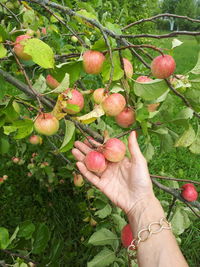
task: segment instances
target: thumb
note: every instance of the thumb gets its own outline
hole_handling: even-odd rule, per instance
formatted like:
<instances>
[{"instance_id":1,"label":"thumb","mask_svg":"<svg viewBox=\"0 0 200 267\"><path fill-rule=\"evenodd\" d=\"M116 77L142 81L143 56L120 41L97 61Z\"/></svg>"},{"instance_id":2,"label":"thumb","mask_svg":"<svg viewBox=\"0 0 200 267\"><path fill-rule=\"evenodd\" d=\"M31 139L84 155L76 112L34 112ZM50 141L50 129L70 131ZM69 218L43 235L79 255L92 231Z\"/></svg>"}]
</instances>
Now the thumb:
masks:
<instances>
[{"instance_id":1,"label":"thumb","mask_svg":"<svg viewBox=\"0 0 200 267\"><path fill-rule=\"evenodd\" d=\"M144 158L141 151L137 141L136 135L136 131L132 131L130 135L129 134L128 145L131 156L132 159L135 160L142 158Z\"/></svg>"}]
</instances>

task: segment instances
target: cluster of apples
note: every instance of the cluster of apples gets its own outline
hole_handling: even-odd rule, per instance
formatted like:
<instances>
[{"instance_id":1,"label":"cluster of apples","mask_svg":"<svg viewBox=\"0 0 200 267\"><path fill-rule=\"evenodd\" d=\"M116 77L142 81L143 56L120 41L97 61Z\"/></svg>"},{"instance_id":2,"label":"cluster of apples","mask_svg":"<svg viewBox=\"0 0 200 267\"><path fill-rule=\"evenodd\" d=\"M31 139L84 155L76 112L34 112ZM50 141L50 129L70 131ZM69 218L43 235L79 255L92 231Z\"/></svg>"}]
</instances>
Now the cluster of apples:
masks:
<instances>
[{"instance_id":1,"label":"cluster of apples","mask_svg":"<svg viewBox=\"0 0 200 267\"><path fill-rule=\"evenodd\" d=\"M98 146L96 150L95 149L89 152L86 156L84 161L87 168L89 170L95 173L102 173L106 169L108 161L109 162L119 162L124 158L126 151L126 147L124 143L120 140L116 138L110 138L102 145ZM88 145L91 147L89 143Z\"/></svg>"}]
</instances>

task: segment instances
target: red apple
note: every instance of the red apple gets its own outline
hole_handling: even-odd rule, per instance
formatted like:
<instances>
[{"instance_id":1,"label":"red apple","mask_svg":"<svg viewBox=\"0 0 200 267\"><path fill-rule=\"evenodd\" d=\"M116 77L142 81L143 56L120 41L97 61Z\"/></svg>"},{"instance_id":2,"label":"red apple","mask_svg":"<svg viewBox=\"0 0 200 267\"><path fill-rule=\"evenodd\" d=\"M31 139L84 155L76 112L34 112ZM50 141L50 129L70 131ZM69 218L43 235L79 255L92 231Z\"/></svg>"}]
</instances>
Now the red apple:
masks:
<instances>
[{"instance_id":1,"label":"red apple","mask_svg":"<svg viewBox=\"0 0 200 267\"><path fill-rule=\"evenodd\" d=\"M123 57L123 61L125 74L128 78L131 78L133 75L133 67L131 63L128 59L124 58Z\"/></svg>"},{"instance_id":2,"label":"red apple","mask_svg":"<svg viewBox=\"0 0 200 267\"><path fill-rule=\"evenodd\" d=\"M24 45L25 45L27 40L31 38L31 36L27 35L21 35L17 37L15 43L14 47L14 51L17 56L18 57L23 60L31 60L32 58L31 56L24 52Z\"/></svg>"},{"instance_id":3,"label":"red apple","mask_svg":"<svg viewBox=\"0 0 200 267\"><path fill-rule=\"evenodd\" d=\"M88 170L96 173L100 173L104 171L106 169L107 165L105 158L103 154L97 151L90 151L86 156L84 160L86 166Z\"/></svg>"},{"instance_id":4,"label":"red apple","mask_svg":"<svg viewBox=\"0 0 200 267\"><path fill-rule=\"evenodd\" d=\"M12 159L13 163L17 163L16 164L20 161L20 158L16 157L13 157Z\"/></svg>"},{"instance_id":5,"label":"red apple","mask_svg":"<svg viewBox=\"0 0 200 267\"><path fill-rule=\"evenodd\" d=\"M66 95L66 105L68 105L68 107L64 110L69 114L75 114L79 112L83 109L84 105L84 98L82 94L77 90L76 89L72 89L68 88L67 90L62 93L65 95ZM77 106L77 110L72 110L74 109L70 108L70 105L74 105Z\"/></svg>"},{"instance_id":6,"label":"red apple","mask_svg":"<svg viewBox=\"0 0 200 267\"><path fill-rule=\"evenodd\" d=\"M54 78L50 75L47 75L46 80L46 84L52 89L54 89L58 87L60 83Z\"/></svg>"},{"instance_id":7,"label":"red apple","mask_svg":"<svg viewBox=\"0 0 200 267\"><path fill-rule=\"evenodd\" d=\"M59 122L55 116L54 116L50 113L42 113L38 115L34 123L35 130L39 133L48 136L50 136L54 134L58 131L59 127Z\"/></svg>"},{"instance_id":8,"label":"red apple","mask_svg":"<svg viewBox=\"0 0 200 267\"><path fill-rule=\"evenodd\" d=\"M130 246L133 239L133 236L130 224L126 224L123 228L121 232L121 239L122 245L126 248L128 248Z\"/></svg>"},{"instance_id":9,"label":"red apple","mask_svg":"<svg viewBox=\"0 0 200 267\"><path fill-rule=\"evenodd\" d=\"M105 98L102 104L103 109L107 115L112 116L117 116L124 108L126 104L126 100L125 100L124 96L118 93L114 93Z\"/></svg>"},{"instance_id":10,"label":"red apple","mask_svg":"<svg viewBox=\"0 0 200 267\"><path fill-rule=\"evenodd\" d=\"M135 113L132 108L126 107L125 107L123 111L116 116L115 119L117 123L117 124L123 128L127 128L131 126L135 121Z\"/></svg>"},{"instance_id":11,"label":"red apple","mask_svg":"<svg viewBox=\"0 0 200 267\"><path fill-rule=\"evenodd\" d=\"M143 83L150 82L154 80L147 76L139 76L136 80L136 82Z\"/></svg>"},{"instance_id":12,"label":"red apple","mask_svg":"<svg viewBox=\"0 0 200 267\"><path fill-rule=\"evenodd\" d=\"M99 74L101 71L105 57L102 53L98 51L88 50L83 55L83 64L85 72L89 74Z\"/></svg>"},{"instance_id":13,"label":"red apple","mask_svg":"<svg viewBox=\"0 0 200 267\"><path fill-rule=\"evenodd\" d=\"M117 162L121 161L124 157L126 152L126 147L124 143L120 140L116 138L111 138L106 141L106 142L103 146L103 154L106 159L111 162Z\"/></svg>"},{"instance_id":14,"label":"red apple","mask_svg":"<svg viewBox=\"0 0 200 267\"><path fill-rule=\"evenodd\" d=\"M182 189L181 195L184 199L190 202L195 201L197 200L198 196L198 194L194 185L189 183L188 184L184 184L182 187L183 191Z\"/></svg>"},{"instance_id":15,"label":"red apple","mask_svg":"<svg viewBox=\"0 0 200 267\"><path fill-rule=\"evenodd\" d=\"M151 64L151 69L152 73L156 78L163 79L167 78L174 73L176 66L175 60L174 60L172 56L168 55L160 55L153 59L152 63Z\"/></svg>"}]
</instances>

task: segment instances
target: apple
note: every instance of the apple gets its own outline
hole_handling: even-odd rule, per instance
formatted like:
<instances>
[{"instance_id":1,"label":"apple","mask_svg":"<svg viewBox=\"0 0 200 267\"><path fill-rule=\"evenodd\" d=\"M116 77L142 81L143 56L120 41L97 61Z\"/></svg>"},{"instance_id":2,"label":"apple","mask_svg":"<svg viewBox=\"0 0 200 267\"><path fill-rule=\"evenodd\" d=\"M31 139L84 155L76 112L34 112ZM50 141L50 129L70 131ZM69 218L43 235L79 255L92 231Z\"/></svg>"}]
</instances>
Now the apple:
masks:
<instances>
[{"instance_id":1,"label":"apple","mask_svg":"<svg viewBox=\"0 0 200 267\"><path fill-rule=\"evenodd\" d=\"M114 93L106 97L102 103L102 107L106 114L110 116L116 116L121 112L122 112L126 104L126 100L125 100L124 96L118 93Z\"/></svg>"},{"instance_id":2,"label":"apple","mask_svg":"<svg viewBox=\"0 0 200 267\"><path fill-rule=\"evenodd\" d=\"M60 83L54 78L50 75L47 75L46 80L46 84L52 89L54 89L58 87Z\"/></svg>"},{"instance_id":3,"label":"apple","mask_svg":"<svg viewBox=\"0 0 200 267\"><path fill-rule=\"evenodd\" d=\"M103 154L106 159L111 162L117 162L121 161L124 157L126 152L126 147L124 143L120 140L116 138L111 138L106 141L106 142L103 146Z\"/></svg>"},{"instance_id":4,"label":"apple","mask_svg":"<svg viewBox=\"0 0 200 267\"><path fill-rule=\"evenodd\" d=\"M98 104L100 104L107 96L105 93L105 89L103 88L99 88L95 90L93 94L93 98L95 103Z\"/></svg>"},{"instance_id":5,"label":"apple","mask_svg":"<svg viewBox=\"0 0 200 267\"><path fill-rule=\"evenodd\" d=\"M82 175L80 174L74 173L73 177L74 175L74 185L77 187L82 187L84 184L84 180Z\"/></svg>"},{"instance_id":6,"label":"apple","mask_svg":"<svg viewBox=\"0 0 200 267\"><path fill-rule=\"evenodd\" d=\"M12 157L12 159L13 163L17 164L20 160L20 158L16 157Z\"/></svg>"},{"instance_id":7,"label":"apple","mask_svg":"<svg viewBox=\"0 0 200 267\"><path fill-rule=\"evenodd\" d=\"M174 73L176 66L175 60L174 60L172 56L168 55L160 55L153 59L152 63L151 64L151 69L152 73L156 78L163 79L167 78Z\"/></svg>"},{"instance_id":8,"label":"apple","mask_svg":"<svg viewBox=\"0 0 200 267\"><path fill-rule=\"evenodd\" d=\"M182 189L181 196L186 200L190 202L195 201L197 200L198 196L198 194L194 185L190 183L186 184L185 183L182 187Z\"/></svg>"},{"instance_id":9,"label":"apple","mask_svg":"<svg viewBox=\"0 0 200 267\"><path fill-rule=\"evenodd\" d=\"M47 31L46 27L42 27L41 31L43 35L47 35Z\"/></svg>"},{"instance_id":10,"label":"apple","mask_svg":"<svg viewBox=\"0 0 200 267\"><path fill-rule=\"evenodd\" d=\"M36 135L32 135L29 139L29 142L34 145L42 144L42 138L40 136Z\"/></svg>"},{"instance_id":11,"label":"apple","mask_svg":"<svg viewBox=\"0 0 200 267\"><path fill-rule=\"evenodd\" d=\"M126 224L123 228L121 232L121 240L123 247L128 248L131 244L131 243L133 240L133 235L130 224Z\"/></svg>"},{"instance_id":12,"label":"apple","mask_svg":"<svg viewBox=\"0 0 200 267\"><path fill-rule=\"evenodd\" d=\"M131 126L136 121L135 118L135 113L132 108L128 107L125 107L115 118L116 123L123 128L127 128Z\"/></svg>"},{"instance_id":13,"label":"apple","mask_svg":"<svg viewBox=\"0 0 200 267\"><path fill-rule=\"evenodd\" d=\"M86 156L84 160L86 166L88 170L96 173L100 173L104 171L106 169L107 165L105 158L103 154L97 151L90 151Z\"/></svg>"},{"instance_id":14,"label":"apple","mask_svg":"<svg viewBox=\"0 0 200 267\"><path fill-rule=\"evenodd\" d=\"M67 112L69 114L75 114L79 112L83 109L84 105L84 98L82 94L77 90L76 89L72 89L68 88L67 90L62 93L65 95L66 95L66 103L67 107L65 108L65 112ZM77 110L73 110L73 108L70 108L70 105L75 105L77 108Z\"/></svg>"},{"instance_id":15,"label":"apple","mask_svg":"<svg viewBox=\"0 0 200 267\"><path fill-rule=\"evenodd\" d=\"M72 36L71 39L71 40L73 43L77 43L78 42L78 38L76 36Z\"/></svg>"},{"instance_id":16,"label":"apple","mask_svg":"<svg viewBox=\"0 0 200 267\"><path fill-rule=\"evenodd\" d=\"M125 74L128 78L131 78L133 75L133 67L131 63L128 59L124 58L123 57L123 62Z\"/></svg>"},{"instance_id":17,"label":"apple","mask_svg":"<svg viewBox=\"0 0 200 267\"><path fill-rule=\"evenodd\" d=\"M83 55L83 66L86 73L91 74L99 74L101 71L105 58L105 57L102 53L98 51L88 50Z\"/></svg>"},{"instance_id":18,"label":"apple","mask_svg":"<svg viewBox=\"0 0 200 267\"><path fill-rule=\"evenodd\" d=\"M36 118L34 123L34 127L37 132L44 135L49 136L53 135L58 131L59 127L59 122L55 116L54 116L50 113L40 113Z\"/></svg>"},{"instance_id":19,"label":"apple","mask_svg":"<svg viewBox=\"0 0 200 267\"><path fill-rule=\"evenodd\" d=\"M147 76L139 76L136 80L136 82L140 83L144 83L153 81L154 80Z\"/></svg>"},{"instance_id":20,"label":"apple","mask_svg":"<svg viewBox=\"0 0 200 267\"><path fill-rule=\"evenodd\" d=\"M24 51L24 47L27 41L27 40L31 38L29 35L21 35L17 37L14 45L14 51L17 56L18 57L23 60L27 60L27 61L32 59L32 57L26 53Z\"/></svg>"}]
</instances>

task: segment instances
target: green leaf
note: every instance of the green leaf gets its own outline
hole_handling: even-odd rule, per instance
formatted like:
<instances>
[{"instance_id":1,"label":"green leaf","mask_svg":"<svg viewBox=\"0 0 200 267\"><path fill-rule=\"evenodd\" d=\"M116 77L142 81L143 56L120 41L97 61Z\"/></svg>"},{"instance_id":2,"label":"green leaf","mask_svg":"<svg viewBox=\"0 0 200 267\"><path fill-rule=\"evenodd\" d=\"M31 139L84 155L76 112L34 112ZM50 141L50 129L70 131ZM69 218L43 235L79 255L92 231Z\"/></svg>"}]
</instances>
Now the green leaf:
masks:
<instances>
[{"instance_id":1,"label":"green leaf","mask_svg":"<svg viewBox=\"0 0 200 267\"><path fill-rule=\"evenodd\" d=\"M87 263L87 267L104 267L109 265L115 261L116 257L114 252L106 248L104 249L94 257L91 261Z\"/></svg>"},{"instance_id":2,"label":"green leaf","mask_svg":"<svg viewBox=\"0 0 200 267\"><path fill-rule=\"evenodd\" d=\"M124 72L121 67L120 58L119 60L119 55L116 51L115 53L114 51L113 56L114 71L113 76L113 81L119 80L120 79L124 76ZM103 65L102 72L102 74L104 82L109 80L110 76L111 68L111 62L109 56L107 55Z\"/></svg>"},{"instance_id":3,"label":"green leaf","mask_svg":"<svg viewBox=\"0 0 200 267\"><path fill-rule=\"evenodd\" d=\"M8 37L8 35L3 26L4 25L0 25L0 42L1 42L5 41Z\"/></svg>"},{"instance_id":4,"label":"green leaf","mask_svg":"<svg viewBox=\"0 0 200 267\"><path fill-rule=\"evenodd\" d=\"M1 155L6 154L8 153L10 146L10 145L7 139L5 138L1 138L0 141L0 153Z\"/></svg>"},{"instance_id":5,"label":"green leaf","mask_svg":"<svg viewBox=\"0 0 200 267\"><path fill-rule=\"evenodd\" d=\"M116 225L116 228L117 232L121 233L121 231L123 228L127 223L123 217L122 217L118 214L112 214L111 216L115 225Z\"/></svg>"},{"instance_id":6,"label":"green leaf","mask_svg":"<svg viewBox=\"0 0 200 267\"><path fill-rule=\"evenodd\" d=\"M175 121L177 122L180 121L182 124L183 119L184 120L192 119L193 115L193 110L191 108L187 107L183 109L175 116L175 118L170 121L176 122Z\"/></svg>"},{"instance_id":7,"label":"green leaf","mask_svg":"<svg viewBox=\"0 0 200 267\"><path fill-rule=\"evenodd\" d=\"M2 227L0 227L0 249L6 249L9 243L9 234L7 229Z\"/></svg>"},{"instance_id":8,"label":"green leaf","mask_svg":"<svg viewBox=\"0 0 200 267\"><path fill-rule=\"evenodd\" d=\"M29 239L31 238L33 233L35 230L35 225L30 221L26 221L22 223L21 223L19 227L19 229L18 236L20 237L24 237L25 239Z\"/></svg>"},{"instance_id":9,"label":"green leaf","mask_svg":"<svg viewBox=\"0 0 200 267\"><path fill-rule=\"evenodd\" d=\"M195 66L190 72L197 75L200 74L200 51L199 53L197 62Z\"/></svg>"},{"instance_id":10,"label":"green leaf","mask_svg":"<svg viewBox=\"0 0 200 267\"><path fill-rule=\"evenodd\" d=\"M141 97L145 100L154 100L161 96L168 90L169 90L167 85L165 81L157 79L147 83L141 83L135 82L134 85L134 91L136 95Z\"/></svg>"},{"instance_id":11,"label":"green leaf","mask_svg":"<svg viewBox=\"0 0 200 267\"><path fill-rule=\"evenodd\" d=\"M10 238L9 241L9 246L12 242L16 237L19 230L19 226L17 226L14 232Z\"/></svg>"},{"instance_id":12,"label":"green leaf","mask_svg":"<svg viewBox=\"0 0 200 267\"><path fill-rule=\"evenodd\" d=\"M44 251L48 243L50 236L49 228L43 223L41 223L37 229L34 237L33 248L32 253L35 254L39 254Z\"/></svg>"},{"instance_id":13,"label":"green leaf","mask_svg":"<svg viewBox=\"0 0 200 267\"><path fill-rule=\"evenodd\" d=\"M190 147L189 148L190 151L195 154L200 154L200 127L199 125L196 137L194 141Z\"/></svg>"},{"instance_id":14,"label":"green leaf","mask_svg":"<svg viewBox=\"0 0 200 267\"><path fill-rule=\"evenodd\" d=\"M154 154L154 148L152 144L151 143L147 143L146 145L145 143L145 147L143 153L147 161L150 161L152 158Z\"/></svg>"},{"instance_id":15,"label":"green leaf","mask_svg":"<svg viewBox=\"0 0 200 267\"><path fill-rule=\"evenodd\" d=\"M147 107L142 106L142 107L136 110L136 120L140 122L141 122L148 118L149 117L149 113Z\"/></svg>"},{"instance_id":16,"label":"green leaf","mask_svg":"<svg viewBox=\"0 0 200 267\"><path fill-rule=\"evenodd\" d=\"M194 142L195 138L195 132L191 125L188 126L190 127L186 130L185 131L180 138L176 141L175 146L176 147L187 147L189 146Z\"/></svg>"},{"instance_id":17,"label":"green leaf","mask_svg":"<svg viewBox=\"0 0 200 267\"><path fill-rule=\"evenodd\" d=\"M71 140L73 136L75 131L75 127L74 123L68 120L65 120L65 124L66 126L65 131L65 135L62 145L61 144L60 150L61 152L65 152L67 151L66 148L68 144Z\"/></svg>"},{"instance_id":18,"label":"green leaf","mask_svg":"<svg viewBox=\"0 0 200 267\"><path fill-rule=\"evenodd\" d=\"M179 206L178 205L175 211L175 212L171 221L173 232L175 235L179 235L181 234L190 226L191 222L188 216L187 211L184 210L183 207Z\"/></svg>"},{"instance_id":19,"label":"green leaf","mask_svg":"<svg viewBox=\"0 0 200 267\"><path fill-rule=\"evenodd\" d=\"M116 34L120 34L118 35L122 34L121 27L119 24L114 24L110 22L107 22L105 26L107 26L105 27L116 33Z\"/></svg>"},{"instance_id":20,"label":"green leaf","mask_svg":"<svg viewBox=\"0 0 200 267\"><path fill-rule=\"evenodd\" d=\"M0 58L2 58L6 56L7 55L7 51L2 43L1 45L0 43Z\"/></svg>"},{"instance_id":21,"label":"green leaf","mask_svg":"<svg viewBox=\"0 0 200 267\"><path fill-rule=\"evenodd\" d=\"M108 203L105 207L100 210L99 209L96 213L95 211L95 216L96 214L99 218L103 219L110 215L112 211L112 209L110 205Z\"/></svg>"},{"instance_id":22,"label":"green leaf","mask_svg":"<svg viewBox=\"0 0 200 267\"><path fill-rule=\"evenodd\" d=\"M5 126L3 127L4 131L4 134L9 135L10 135L10 133L14 132L18 129L17 128L16 126Z\"/></svg>"},{"instance_id":23,"label":"green leaf","mask_svg":"<svg viewBox=\"0 0 200 267\"><path fill-rule=\"evenodd\" d=\"M102 38L101 38L95 42L91 49L93 50L100 51L106 50L107 47L104 39Z\"/></svg>"},{"instance_id":24,"label":"green leaf","mask_svg":"<svg viewBox=\"0 0 200 267\"><path fill-rule=\"evenodd\" d=\"M93 234L90 238L88 242L88 243L93 245L96 246L100 246L109 245L113 246L116 242L117 240L118 242L118 237L114 233L109 230L105 228L101 228L101 229L94 233Z\"/></svg>"},{"instance_id":25,"label":"green leaf","mask_svg":"<svg viewBox=\"0 0 200 267\"><path fill-rule=\"evenodd\" d=\"M41 74L34 84L33 87L34 90L42 94L43 93L46 91L47 87L46 80L42 74Z\"/></svg>"},{"instance_id":26,"label":"green leaf","mask_svg":"<svg viewBox=\"0 0 200 267\"><path fill-rule=\"evenodd\" d=\"M32 133L33 129L33 121L28 119L25 120L17 121L12 124L18 128L18 129L17 133L14 138L16 139L20 139L24 138L28 136Z\"/></svg>"},{"instance_id":27,"label":"green leaf","mask_svg":"<svg viewBox=\"0 0 200 267\"><path fill-rule=\"evenodd\" d=\"M52 91L51 92L57 93L61 93L67 89L68 87L69 89L69 75L70 74L66 73L64 78L57 88L56 88Z\"/></svg>"},{"instance_id":28,"label":"green leaf","mask_svg":"<svg viewBox=\"0 0 200 267\"><path fill-rule=\"evenodd\" d=\"M33 61L40 66L46 69L50 68L54 68L54 56L53 51L50 46L47 45L47 44L40 40L35 38L34 38L27 40L27 41L24 47L24 52L31 56Z\"/></svg>"}]
</instances>

